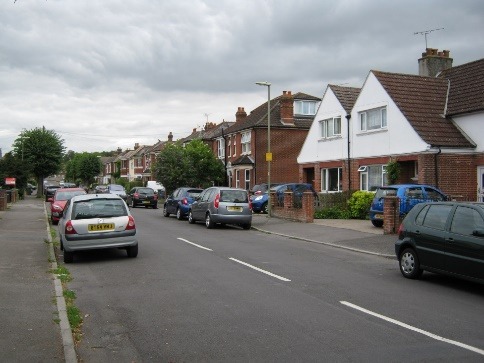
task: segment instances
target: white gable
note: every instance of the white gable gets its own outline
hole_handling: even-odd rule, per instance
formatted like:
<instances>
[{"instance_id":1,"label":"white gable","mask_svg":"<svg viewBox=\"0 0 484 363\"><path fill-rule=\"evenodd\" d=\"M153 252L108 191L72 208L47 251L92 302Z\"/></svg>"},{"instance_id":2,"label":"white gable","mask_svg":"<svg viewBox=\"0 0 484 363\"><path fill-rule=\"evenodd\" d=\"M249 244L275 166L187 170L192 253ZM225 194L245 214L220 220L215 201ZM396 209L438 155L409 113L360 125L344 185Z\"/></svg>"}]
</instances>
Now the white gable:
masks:
<instances>
[{"instance_id":1,"label":"white gable","mask_svg":"<svg viewBox=\"0 0 484 363\"><path fill-rule=\"evenodd\" d=\"M457 117L453 117L454 122L461 131L466 134L469 139L477 145L474 151L479 152L484 152L484 111L479 113L469 114Z\"/></svg>"}]
</instances>

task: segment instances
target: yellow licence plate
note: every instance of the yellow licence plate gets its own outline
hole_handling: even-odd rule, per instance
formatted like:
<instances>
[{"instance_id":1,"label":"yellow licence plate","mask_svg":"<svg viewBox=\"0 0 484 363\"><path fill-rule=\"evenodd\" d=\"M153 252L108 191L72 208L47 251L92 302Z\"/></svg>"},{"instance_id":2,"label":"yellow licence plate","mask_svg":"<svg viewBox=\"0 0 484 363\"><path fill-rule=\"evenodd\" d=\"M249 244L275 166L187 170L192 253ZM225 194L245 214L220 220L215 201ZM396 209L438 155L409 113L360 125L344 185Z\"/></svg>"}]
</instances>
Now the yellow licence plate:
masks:
<instances>
[{"instance_id":1,"label":"yellow licence plate","mask_svg":"<svg viewBox=\"0 0 484 363\"><path fill-rule=\"evenodd\" d=\"M104 223L100 224L89 224L88 227L88 231L92 232L99 231L103 231L114 230L114 224L112 223Z\"/></svg>"},{"instance_id":2,"label":"yellow licence plate","mask_svg":"<svg viewBox=\"0 0 484 363\"><path fill-rule=\"evenodd\" d=\"M381 214L375 214L374 218L377 219L383 219L383 215Z\"/></svg>"},{"instance_id":3,"label":"yellow licence plate","mask_svg":"<svg viewBox=\"0 0 484 363\"><path fill-rule=\"evenodd\" d=\"M227 209L228 211L237 212L242 212L243 208L241 207L228 206Z\"/></svg>"}]
</instances>

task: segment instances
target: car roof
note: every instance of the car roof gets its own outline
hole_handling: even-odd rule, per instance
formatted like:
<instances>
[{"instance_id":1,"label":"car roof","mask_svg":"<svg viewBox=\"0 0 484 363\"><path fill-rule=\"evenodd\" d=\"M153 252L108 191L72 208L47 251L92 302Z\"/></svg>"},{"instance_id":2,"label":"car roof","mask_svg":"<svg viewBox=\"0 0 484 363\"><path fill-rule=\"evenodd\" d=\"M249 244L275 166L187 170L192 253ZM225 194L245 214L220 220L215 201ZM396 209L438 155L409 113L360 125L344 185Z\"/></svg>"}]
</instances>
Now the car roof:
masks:
<instances>
[{"instance_id":1,"label":"car roof","mask_svg":"<svg viewBox=\"0 0 484 363\"><path fill-rule=\"evenodd\" d=\"M82 188L74 187L76 188L59 188L56 192L56 193L58 192L60 193L72 191L86 191Z\"/></svg>"}]
</instances>

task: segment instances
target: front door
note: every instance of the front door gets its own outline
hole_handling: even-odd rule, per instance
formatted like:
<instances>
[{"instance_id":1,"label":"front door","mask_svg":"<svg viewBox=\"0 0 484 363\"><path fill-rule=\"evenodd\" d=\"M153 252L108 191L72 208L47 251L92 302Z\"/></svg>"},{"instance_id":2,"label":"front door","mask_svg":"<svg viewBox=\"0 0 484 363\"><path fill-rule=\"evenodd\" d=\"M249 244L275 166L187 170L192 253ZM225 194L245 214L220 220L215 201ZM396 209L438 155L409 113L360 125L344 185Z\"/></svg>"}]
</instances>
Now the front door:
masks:
<instances>
[{"instance_id":1,"label":"front door","mask_svg":"<svg viewBox=\"0 0 484 363\"><path fill-rule=\"evenodd\" d=\"M477 188L478 186L477 193L477 201L482 202L484 202L484 166L479 166L477 169Z\"/></svg>"}]
</instances>

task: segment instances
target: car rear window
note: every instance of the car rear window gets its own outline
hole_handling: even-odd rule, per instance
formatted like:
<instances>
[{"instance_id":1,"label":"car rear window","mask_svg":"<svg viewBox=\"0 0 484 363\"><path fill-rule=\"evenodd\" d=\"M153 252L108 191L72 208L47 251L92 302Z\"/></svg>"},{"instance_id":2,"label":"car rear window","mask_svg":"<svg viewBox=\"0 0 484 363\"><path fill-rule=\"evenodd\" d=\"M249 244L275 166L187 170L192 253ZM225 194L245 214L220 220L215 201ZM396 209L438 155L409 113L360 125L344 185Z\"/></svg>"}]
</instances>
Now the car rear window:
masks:
<instances>
[{"instance_id":1,"label":"car rear window","mask_svg":"<svg viewBox=\"0 0 484 363\"><path fill-rule=\"evenodd\" d=\"M124 189L125 188L119 185L111 185L110 188L110 190L123 191Z\"/></svg>"},{"instance_id":2,"label":"car rear window","mask_svg":"<svg viewBox=\"0 0 484 363\"><path fill-rule=\"evenodd\" d=\"M150 188L140 188L136 191L139 193L143 194L152 195L154 194L154 190Z\"/></svg>"},{"instance_id":3,"label":"car rear window","mask_svg":"<svg viewBox=\"0 0 484 363\"><path fill-rule=\"evenodd\" d=\"M240 190L222 190L220 193L220 202L241 203L248 203L248 195L246 191Z\"/></svg>"},{"instance_id":4,"label":"car rear window","mask_svg":"<svg viewBox=\"0 0 484 363\"><path fill-rule=\"evenodd\" d=\"M378 188L375 194L375 198L379 199L388 196L396 196L397 194L397 188Z\"/></svg>"},{"instance_id":5,"label":"car rear window","mask_svg":"<svg viewBox=\"0 0 484 363\"><path fill-rule=\"evenodd\" d=\"M55 199L61 201L69 200L73 197L78 195L82 195L87 194L83 191L74 191L72 192L57 192L56 195Z\"/></svg>"},{"instance_id":6,"label":"car rear window","mask_svg":"<svg viewBox=\"0 0 484 363\"><path fill-rule=\"evenodd\" d=\"M191 189L186 191L186 196L193 198L195 198L199 196L203 190L201 189Z\"/></svg>"},{"instance_id":7,"label":"car rear window","mask_svg":"<svg viewBox=\"0 0 484 363\"><path fill-rule=\"evenodd\" d=\"M77 220L81 219L98 218L104 218L124 216L128 215L124 202L122 200L114 199L93 199L89 200L78 201L73 204L72 211L72 219Z\"/></svg>"}]
</instances>

